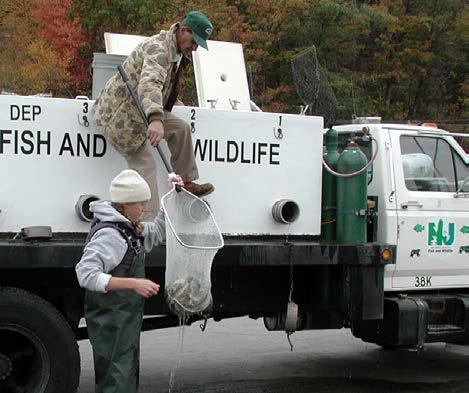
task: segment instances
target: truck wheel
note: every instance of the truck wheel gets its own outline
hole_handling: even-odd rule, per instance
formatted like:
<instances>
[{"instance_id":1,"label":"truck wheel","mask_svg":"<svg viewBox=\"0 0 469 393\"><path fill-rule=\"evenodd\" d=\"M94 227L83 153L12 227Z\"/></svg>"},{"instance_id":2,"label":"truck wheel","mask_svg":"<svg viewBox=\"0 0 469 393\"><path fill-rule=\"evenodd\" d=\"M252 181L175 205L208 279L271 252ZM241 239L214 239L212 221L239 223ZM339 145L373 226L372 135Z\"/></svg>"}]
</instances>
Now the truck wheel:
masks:
<instances>
[{"instance_id":1,"label":"truck wheel","mask_svg":"<svg viewBox=\"0 0 469 393\"><path fill-rule=\"evenodd\" d=\"M29 292L20 289L8 287L0 288L0 393L51 393L55 392L66 393L76 392L79 383L80 367L80 358L76 339L69 325L55 307L43 299Z\"/></svg>"}]
</instances>

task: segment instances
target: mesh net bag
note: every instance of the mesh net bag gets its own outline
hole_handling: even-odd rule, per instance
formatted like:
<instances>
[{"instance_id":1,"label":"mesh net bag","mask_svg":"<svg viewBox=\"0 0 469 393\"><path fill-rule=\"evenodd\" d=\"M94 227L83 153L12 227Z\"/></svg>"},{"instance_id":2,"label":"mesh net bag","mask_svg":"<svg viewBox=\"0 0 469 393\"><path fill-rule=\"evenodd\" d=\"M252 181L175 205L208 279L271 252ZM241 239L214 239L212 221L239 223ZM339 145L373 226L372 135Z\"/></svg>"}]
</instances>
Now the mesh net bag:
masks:
<instances>
[{"instance_id":1,"label":"mesh net bag","mask_svg":"<svg viewBox=\"0 0 469 393\"><path fill-rule=\"evenodd\" d=\"M320 81L318 99L313 105L311 109L315 114L324 118L324 124L326 128L331 127L335 122L338 109L338 103L335 95L327 78L325 70L321 65L320 68Z\"/></svg>"},{"instance_id":2,"label":"mesh net bag","mask_svg":"<svg viewBox=\"0 0 469 393\"><path fill-rule=\"evenodd\" d=\"M206 203L184 189L177 191L174 187L161 199L166 221L166 262L165 285L165 297L170 310L180 316L185 317L196 314L209 314L212 306L211 283L211 265L216 252L225 244L217 224L211 211Z\"/></svg>"},{"instance_id":3,"label":"mesh net bag","mask_svg":"<svg viewBox=\"0 0 469 393\"><path fill-rule=\"evenodd\" d=\"M326 75L326 70L318 63L315 46L311 46L294 56L291 61L295 90L305 105L308 105L310 114L324 117L324 123L325 127L329 127L333 125L336 119L336 114L338 110L338 103Z\"/></svg>"},{"instance_id":4,"label":"mesh net bag","mask_svg":"<svg viewBox=\"0 0 469 393\"><path fill-rule=\"evenodd\" d=\"M315 46L312 46L293 56L291 63L295 90L305 105L310 105L316 101L318 97L320 80L319 64L317 59Z\"/></svg>"}]
</instances>

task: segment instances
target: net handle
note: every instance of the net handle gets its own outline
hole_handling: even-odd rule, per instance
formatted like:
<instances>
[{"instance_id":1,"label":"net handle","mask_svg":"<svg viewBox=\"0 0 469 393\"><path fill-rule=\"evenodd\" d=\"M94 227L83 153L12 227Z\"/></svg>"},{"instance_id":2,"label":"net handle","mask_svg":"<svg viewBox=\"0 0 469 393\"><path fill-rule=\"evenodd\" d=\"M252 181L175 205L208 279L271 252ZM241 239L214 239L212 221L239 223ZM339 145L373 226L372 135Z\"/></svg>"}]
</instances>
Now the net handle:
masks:
<instances>
[{"instance_id":1,"label":"net handle","mask_svg":"<svg viewBox=\"0 0 469 393\"><path fill-rule=\"evenodd\" d=\"M136 94L135 93L126 73L122 65L118 65L117 68L119 73L131 96L133 102L137 108L140 115L145 125L148 130L149 124L148 119ZM173 168L161 149L159 145L156 145L156 148L160 156L169 175L174 174ZM176 185L176 190L178 193L181 189L181 186Z\"/></svg>"}]
</instances>

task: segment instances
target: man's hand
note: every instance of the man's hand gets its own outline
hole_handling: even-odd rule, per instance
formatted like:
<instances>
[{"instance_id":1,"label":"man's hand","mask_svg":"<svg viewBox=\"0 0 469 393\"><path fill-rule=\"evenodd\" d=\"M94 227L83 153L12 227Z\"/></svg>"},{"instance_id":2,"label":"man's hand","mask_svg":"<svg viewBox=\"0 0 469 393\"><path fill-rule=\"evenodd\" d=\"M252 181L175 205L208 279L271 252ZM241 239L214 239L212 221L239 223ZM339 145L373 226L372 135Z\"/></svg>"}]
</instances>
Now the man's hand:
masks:
<instances>
[{"instance_id":1,"label":"man's hand","mask_svg":"<svg viewBox=\"0 0 469 393\"><path fill-rule=\"evenodd\" d=\"M167 181L168 185L168 189L171 189L172 185L174 184L179 186L182 187L184 186L184 182L181 177L180 175L174 173L170 173L169 172Z\"/></svg>"},{"instance_id":2,"label":"man's hand","mask_svg":"<svg viewBox=\"0 0 469 393\"><path fill-rule=\"evenodd\" d=\"M160 120L153 120L149 125L147 132L147 137L153 147L156 147L164 135L164 129L163 122Z\"/></svg>"}]
</instances>

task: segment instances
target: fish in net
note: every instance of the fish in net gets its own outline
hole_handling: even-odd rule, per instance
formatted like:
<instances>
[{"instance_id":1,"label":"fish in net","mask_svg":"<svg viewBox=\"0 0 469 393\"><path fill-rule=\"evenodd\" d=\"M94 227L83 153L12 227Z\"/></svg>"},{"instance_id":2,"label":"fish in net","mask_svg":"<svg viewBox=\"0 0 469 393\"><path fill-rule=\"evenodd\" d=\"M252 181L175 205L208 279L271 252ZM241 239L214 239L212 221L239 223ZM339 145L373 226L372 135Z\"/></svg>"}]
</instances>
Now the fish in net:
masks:
<instances>
[{"instance_id":1,"label":"fish in net","mask_svg":"<svg viewBox=\"0 0 469 393\"><path fill-rule=\"evenodd\" d=\"M177 191L174 186L161 200L166 220L166 251L165 296L169 309L179 316L186 318L191 315L208 315L212 307L211 282L211 268L214 257L218 250L223 247L224 243L220 230L207 203L184 189Z\"/></svg>"}]
</instances>

